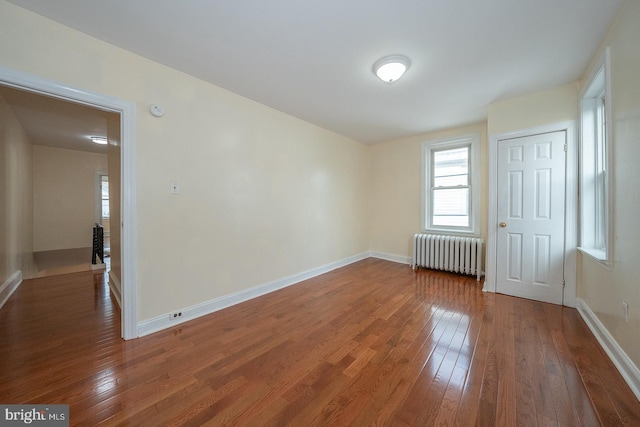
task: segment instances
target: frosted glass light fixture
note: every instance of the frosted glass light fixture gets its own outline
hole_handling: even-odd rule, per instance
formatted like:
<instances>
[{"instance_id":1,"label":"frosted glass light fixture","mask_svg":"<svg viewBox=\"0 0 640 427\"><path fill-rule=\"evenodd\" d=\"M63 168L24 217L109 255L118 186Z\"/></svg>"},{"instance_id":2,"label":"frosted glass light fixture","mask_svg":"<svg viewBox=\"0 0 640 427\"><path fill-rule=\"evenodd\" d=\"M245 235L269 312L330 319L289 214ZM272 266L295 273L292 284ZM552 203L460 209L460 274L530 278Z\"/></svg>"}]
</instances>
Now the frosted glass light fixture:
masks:
<instances>
[{"instance_id":1,"label":"frosted glass light fixture","mask_svg":"<svg viewBox=\"0 0 640 427\"><path fill-rule=\"evenodd\" d=\"M373 70L376 76L386 83L393 83L401 77L410 66L410 59L401 55L390 55L380 59L374 63Z\"/></svg>"}]
</instances>

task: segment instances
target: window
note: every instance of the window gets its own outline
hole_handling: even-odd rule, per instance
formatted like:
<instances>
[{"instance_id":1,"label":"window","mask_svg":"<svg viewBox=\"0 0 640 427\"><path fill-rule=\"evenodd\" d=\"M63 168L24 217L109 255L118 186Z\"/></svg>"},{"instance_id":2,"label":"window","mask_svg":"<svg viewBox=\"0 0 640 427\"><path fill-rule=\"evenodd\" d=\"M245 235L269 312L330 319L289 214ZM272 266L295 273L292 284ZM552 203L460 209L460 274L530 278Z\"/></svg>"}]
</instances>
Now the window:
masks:
<instances>
[{"instance_id":1,"label":"window","mask_svg":"<svg viewBox=\"0 0 640 427\"><path fill-rule=\"evenodd\" d=\"M609 265L610 257L610 154L610 111L608 59L608 48L596 67L583 92L581 99L581 149L579 166L580 170L580 209L581 213L580 232L580 249L604 264Z\"/></svg>"},{"instance_id":2,"label":"window","mask_svg":"<svg viewBox=\"0 0 640 427\"><path fill-rule=\"evenodd\" d=\"M108 176L104 175L100 175L101 183L101 214L102 218L110 218L109 205L109 195Z\"/></svg>"},{"instance_id":3,"label":"window","mask_svg":"<svg viewBox=\"0 0 640 427\"><path fill-rule=\"evenodd\" d=\"M476 135L452 140L425 142L423 146L424 156L424 230L470 233L477 233L477 220L475 216L478 203L478 182L477 178L478 168L478 153L479 137Z\"/></svg>"}]
</instances>

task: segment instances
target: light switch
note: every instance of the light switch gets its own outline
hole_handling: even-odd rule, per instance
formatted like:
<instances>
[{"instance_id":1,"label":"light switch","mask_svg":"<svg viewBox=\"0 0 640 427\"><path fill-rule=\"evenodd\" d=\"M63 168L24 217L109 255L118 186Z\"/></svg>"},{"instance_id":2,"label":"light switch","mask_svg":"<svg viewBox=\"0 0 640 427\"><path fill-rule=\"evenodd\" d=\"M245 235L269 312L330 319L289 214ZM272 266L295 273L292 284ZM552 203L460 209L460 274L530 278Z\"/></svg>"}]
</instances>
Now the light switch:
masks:
<instances>
[{"instance_id":1,"label":"light switch","mask_svg":"<svg viewBox=\"0 0 640 427\"><path fill-rule=\"evenodd\" d=\"M180 190L180 185L178 181L170 181L170 193L173 194L179 194Z\"/></svg>"}]
</instances>

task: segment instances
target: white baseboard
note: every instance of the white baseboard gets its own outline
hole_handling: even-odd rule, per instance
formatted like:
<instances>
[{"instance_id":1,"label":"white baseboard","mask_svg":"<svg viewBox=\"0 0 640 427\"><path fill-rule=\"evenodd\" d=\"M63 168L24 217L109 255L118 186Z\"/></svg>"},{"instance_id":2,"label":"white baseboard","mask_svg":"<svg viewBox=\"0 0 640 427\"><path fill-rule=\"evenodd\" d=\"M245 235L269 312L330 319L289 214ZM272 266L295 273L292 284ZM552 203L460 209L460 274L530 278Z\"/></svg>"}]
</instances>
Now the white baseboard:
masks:
<instances>
[{"instance_id":1,"label":"white baseboard","mask_svg":"<svg viewBox=\"0 0 640 427\"><path fill-rule=\"evenodd\" d=\"M386 253L380 252L372 251L369 253L371 258L372 257L389 261L410 265L411 263L411 257L393 254Z\"/></svg>"},{"instance_id":2,"label":"white baseboard","mask_svg":"<svg viewBox=\"0 0 640 427\"><path fill-rule=\"evenodd\" d=\"M179 310L182 314L181 319L171 320L168 313L146 320L138 322L138 336L144 336L197 318L269 293L295 284L300 282L336 269L370 257L370 252L364 252L338 261L287 277L266 283L244 290L217 298Z\"/></svg>"},{"instance_id":3,"label":"white baseboard","mask_svg":"<svg viewBox=\"0 0 640 427\"><path fill-rule=\"evenodd\" d=\"M115 275L112 275L113 271L110 270L108 275L109 277L109 287L111 292L116 300L117 303L120 308L122 307L121 300L121 286L120 282Z\"/></svg>"},{"instance_id":4,"label":"white baseboard","mask_svg":"<svg viewBox=\"0 0 640 427\"><path fill-rule=\"evenodd\" d=\"M618 370L637 398L640 400L640 371L634 363L627 355L614 338L593 312L584 300L577 298L577 309L581 316Z\"/></svg>"},{"instance_id":5,"label":"white baseboard","mask_svg":"<svg viewBox=\"0 0 640 427\"><path fill-rule=\"evenodd\" d=\"M23 281L22 273L20 270L16 270L0 287L0 310L11 296L17 289Z\"/></svg>"}]
</instances>

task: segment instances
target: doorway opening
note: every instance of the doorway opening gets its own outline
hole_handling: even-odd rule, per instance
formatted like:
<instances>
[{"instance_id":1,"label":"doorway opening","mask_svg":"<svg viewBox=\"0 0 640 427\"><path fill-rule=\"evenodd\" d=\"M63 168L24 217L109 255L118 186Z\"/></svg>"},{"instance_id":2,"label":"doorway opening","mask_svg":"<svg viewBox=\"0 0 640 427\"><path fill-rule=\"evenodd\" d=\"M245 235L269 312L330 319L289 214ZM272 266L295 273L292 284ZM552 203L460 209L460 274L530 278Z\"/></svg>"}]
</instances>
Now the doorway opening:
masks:
<instances>
[{"instance_id":1,"label":"doorway opening","mask_svg":"<svg viewBox=\"0 0 640 427\"><path fill-rule=\"evenodd\" d=\"M111 114L116 120L109 120L107 124L108 139L114 143L108 146L118 149L117 161L111 162L114 167L114 173L108 173L112 185L109 192L109 201L119 201L119 209L109 209L110 232L110 254L114 257L114 223L121 235L120 276L110 275L110 287L112 281L121 305L122 336L125 340L138 337L135 268L136 226L135 213L135 148L134 144L135 104L130 102L74 88L68 85L0 66L0 85L34 94L67 102L72 105L88 107ZM114 194L113 188L117 188L118 194Z\"/></svg>"}]
</instances>

